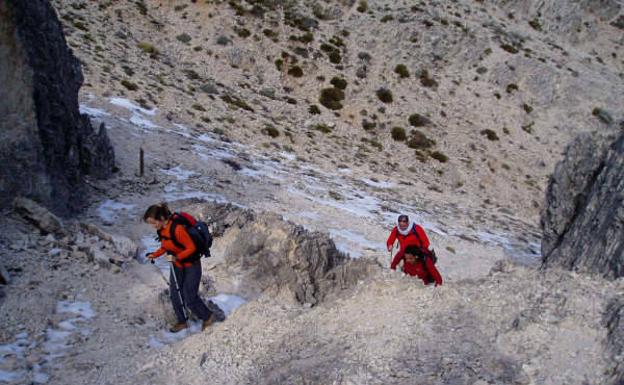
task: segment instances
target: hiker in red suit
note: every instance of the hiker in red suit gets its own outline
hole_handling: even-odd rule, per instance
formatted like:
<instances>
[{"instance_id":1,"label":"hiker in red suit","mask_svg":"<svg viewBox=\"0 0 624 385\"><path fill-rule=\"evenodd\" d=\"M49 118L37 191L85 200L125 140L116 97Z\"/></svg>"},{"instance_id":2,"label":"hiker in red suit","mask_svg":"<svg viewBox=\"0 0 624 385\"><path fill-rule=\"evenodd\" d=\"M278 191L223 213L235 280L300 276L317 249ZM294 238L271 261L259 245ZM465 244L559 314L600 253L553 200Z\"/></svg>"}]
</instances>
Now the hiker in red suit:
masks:
<instances>
[{"instance_id":1,"label":"hiker in red suit","mask_svg":"<svg viewBox=\"0 0 624 385\"><path fill-rule=\"evenodd\" d=\"M392 260L390 268L396 270L397 265L403 260L403 271L407 274L421 278L425 284L435 282L436 286L442 285L442 277L435 266L434 261L429 250L430 243L422 227L411 222L407 215L401 214L398 218L396 227L394 227L387 241L388 250L391 252L395 242L398 238L399 244L399 250ZM406 257L406 252L409 246L409 262ZM415 261L412 257L416 257Z\"/></svg>"}]
</instances>

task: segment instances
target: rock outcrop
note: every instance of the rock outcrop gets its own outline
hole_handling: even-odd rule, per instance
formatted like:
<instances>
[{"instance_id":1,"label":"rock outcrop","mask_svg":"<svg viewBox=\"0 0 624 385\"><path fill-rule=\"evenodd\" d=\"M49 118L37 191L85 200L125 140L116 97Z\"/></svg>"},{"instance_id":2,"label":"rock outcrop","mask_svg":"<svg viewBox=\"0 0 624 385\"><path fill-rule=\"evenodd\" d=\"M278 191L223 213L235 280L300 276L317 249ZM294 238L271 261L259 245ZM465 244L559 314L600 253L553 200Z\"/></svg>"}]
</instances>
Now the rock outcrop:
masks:
<instances>
[{"instance_id":1,"label":"rock outcrop","mask_svg":"<svg viewBox=\"0 0 624 385\"><path fill-rule=\"evenodd\" d=\"M543 231L542 252L544 266L558 265L568 269L598 274L611 279L624 276L624 133L620 133L616 140L611 142L605 138L594 137L589 134L580 135L567 149L564 160L558 164L548 186L545 208L541 217Z\"/></svg>"},{"instance_id":2,"label":"rock outcrop","mask_svg":"<svg viewBox=\"0 0 624 385\"><path fill-rule=\"evenodd\" d=\"M95 131L86 116L79 113L78 102L78 92L83 80L80 65L67 46L60 23L52 6L45 0L22 1L2 0L0 4L0 96L0 162L3 166L0 172L0 207L9 205L13 196L24 195L49 207L58 214L65 214L79 207L84 196L81 187L85 175L101 178L109 177L114 167L114 154L104 126Z\"/></svg>"},{"instance_id":3,"label":"rock outcrop","mask_svg":"<svg viewBox=\"0 0 624 385\"><path fill-rule=\"evenodd\" d=\"M258 213L228 205L216 204L199 205L199 211L189 210L195 215L209 219L216 238L213 250L216 254L222 255L229 276L238 276L236 291L251 298L268 289L287 290L297 302L304 304L316 305L332 292L351 287L360 280L379 270L377 265L367 260L353 260L337 250L335 245L327 233L309 231L274 214Z\"/></svg>"}]
</instances>

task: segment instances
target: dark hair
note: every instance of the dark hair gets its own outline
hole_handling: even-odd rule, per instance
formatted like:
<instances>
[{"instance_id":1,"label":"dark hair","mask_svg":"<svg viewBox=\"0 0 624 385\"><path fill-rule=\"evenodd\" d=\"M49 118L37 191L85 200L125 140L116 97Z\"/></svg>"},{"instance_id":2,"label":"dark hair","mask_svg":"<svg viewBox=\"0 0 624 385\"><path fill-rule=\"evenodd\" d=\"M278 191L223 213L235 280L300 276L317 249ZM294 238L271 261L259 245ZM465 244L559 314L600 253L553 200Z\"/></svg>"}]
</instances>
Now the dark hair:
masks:
<instances>
[{"instance_id":1,"label":"dark hair","mask_svg":"<svg viewBox=\"0 0 624 385\"><path fill-rule=\"evenodd\" d=\"M398 222L402 221L403 220L409 222L409 217L407 215L403 214L402 214L398 216L397 221Z\"/></svg>"},{"instance_id":2,"label":"dark hair","mask_svg":"<svg viewBox=\"0 0 624 385\"><path fill-rule=\"evenodd\" d=\"M421 253L419 253L419 249L418 247L414 245L410 245L405 248L404 254L408 254L412 255L417 256Z\"/></svg>"},{"instance_id":3,"label":"dark hair","mask_svg":"<svg viewBox=\"0 0 624 385\"><path fill-rule=\"evenodd\" d=\"M143 221L147 221L148 218L152 218L158 220L166 220L170 218L172 214L168 207L166 203L161 203L159 204L151 205L146 211L143 216Z\"/></svg>"}]
</instances>

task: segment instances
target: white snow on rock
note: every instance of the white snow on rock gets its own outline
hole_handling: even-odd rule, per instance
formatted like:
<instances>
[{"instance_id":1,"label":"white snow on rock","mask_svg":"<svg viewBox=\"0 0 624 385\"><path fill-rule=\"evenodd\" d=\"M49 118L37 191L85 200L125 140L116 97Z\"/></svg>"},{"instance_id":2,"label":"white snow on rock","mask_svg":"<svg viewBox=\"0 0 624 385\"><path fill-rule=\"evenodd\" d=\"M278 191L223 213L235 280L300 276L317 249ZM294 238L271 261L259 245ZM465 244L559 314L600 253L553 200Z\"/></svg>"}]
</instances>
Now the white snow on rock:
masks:
<instances>
[{"instance_id":1,"label":"white snow on rock","mask_svg":"<svg viewBox=\"0 0 624 385\"><path fill-rule=\"evenodd\" d=\"M0 383L36 383L40 384L48 382L50 377L49 373L55 364L55 360L68 355L70 350L75 343L72 338L78 334L85 336L89 334L88 321L97 315L89 302L78 301L74 302L66 301L57 302L56 315L67 315L71 318L61 320L58 324L58 328L48 327L45 332L43 344L39 344L39 338L32 338L25 332L16 335L14 343L0 345L0 379ZM29 363L27 359L32 353L36 354L41 351L43 355L37 363ZM12 365L8 364L10 359Z\"/></svg>"},{"instance_id":2,"label":"white snow on rock","mask_svg":"<svg viewBox=\"0 0 624 385\"><path fill-rule=\"evenodd\" d=\"M381 243L372 241L368 239L363 235L354 231L343 229L329 229L329 233L334 240L336 246L339 251L349 254L353 258L358 258L362 256L362 252L367 249L372 250L378 250L385 246Z\"/></svg>"},{"instance_id":3,"label":"white snow on rock","mask_svg":"<svg viewBox=\"0 0 624 385\"><path fill-rule=\"evenodd\" d=\"M184 169L179 166L176 166L176 167L168 169L161 169L161 173L162 172L167 175L175 177L178 180L186 180L194 176L198 175L196 172L189 170Z\"/></svg>"},{"instance_id":4,"label":"white snow on rock","mask_svg":"<svg viewBox=\"0 0 624 385\"><path fill-rule=\"evenodd\" d=\"M165 186L164 190L165 194L163 196L164 201L168 202L185 199L196 198L211 201L209 200L215 201L219 203L225 203L229 201L223 196L219 194L195 190L188 186L184 184L180 184L172 182Z\"/></svg>"},{"instance_id":5,"label":"white snow on rock","mask_svg":"<svg viewBox=\"0 0 624 385\"><path fill-rule=\"evenodd\" d=\"M155 335L149 335L148 346L151 348L156 349L175 343L193 335L201 332L201 321L189 321L188 323L189 327L177 333L172 333L165 329L161 330ZM247 302L242 298L238 296L229 294L219 294L208 299L220 307L227 317L237 308Z\"/></svg>"},{"instance_id":6,"label":"white snow on rock","mask_svg":"<svg viewBox=\"0 0 624 385\"><path fill-rule=\"evenodd\" d=\"M111 115L107 112L103 110L92 107L82 104L80 104L79 109L81 114L86 114L90 116L95 117L109 116Z\"/></svg>"},{"instance_id":7,"label":"white snow on rock","mask_svg":"<svg viewBox=\"0 0 624 385\"><path fill-rule=\"evenodd\" d=\"M126 204L108 199L99 206L96 211L99 217L106 223L114 223L119 217L123 212L129 217L129 211L135 208L137 206L133 204Z\"/></svg>"},{"instance_id":8,"label":"white snow on rock","mask_svg":"<svg viewBox=\"0 0 624 385\"><path fill-rule=\"evenodd\" d=\"M391 188L396 186L394 183L381 181L375 181L368 178L362 178L361 181L370 186L384 189Z\"/></svg>"},{"instance_id":9,"label":"white snow on rock","mask_svg":"<svg viewBox=\"0 0 624 385\"><path fill-rule=\"evenodd\" d=\"M157 109L155 108L151 110L143 108L127 99L118 97L114 97L110 99L110 103L117 106L130 110L130 111L140 113L145 115L154 116L156 113Z\"/></svg>"},{"instance_id":10,"label":"white snow on rock","mask_svg":"<svg viewBox=\"0 0 624 385\"><path fill-rule=\"evenodd\" d=\"M139 127L146 129L155 129L160 127L156 125L151 121L137 114L133 114L130 119L129 121L133 124Z\"/></svg>"},{"instance_id":11,"label":"white snow on rock","mask_svg":"<svg viewBox=\"0 0 624 385\"><path fill-rule=\"evenodd\" d=\"M247 302L241 297L235 295L227 294L220 294L209 298L212 302L219 306L224 312L227 317L237 308Z\"/></svg>"}]
</instances>

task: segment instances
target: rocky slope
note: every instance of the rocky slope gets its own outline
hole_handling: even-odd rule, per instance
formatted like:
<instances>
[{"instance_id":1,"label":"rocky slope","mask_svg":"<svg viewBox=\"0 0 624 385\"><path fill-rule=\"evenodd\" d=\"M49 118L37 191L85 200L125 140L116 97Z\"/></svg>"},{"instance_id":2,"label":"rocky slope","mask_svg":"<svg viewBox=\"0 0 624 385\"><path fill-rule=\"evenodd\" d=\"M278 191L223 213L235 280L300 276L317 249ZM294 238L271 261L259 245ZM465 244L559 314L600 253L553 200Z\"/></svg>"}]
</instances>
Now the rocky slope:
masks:
<instances>
[{"instance_id":1,"label":"rocky slope","mask_svg":"<svg viewBox=\"0 0 624 385\"><path fill-rule=\"evenodd\" d=\"M601 8L592 2L475 2L471 1L416 3L374 1L298 2L216 1L176 2L140 1L132 3L104 2L96 7L86 2L55 0L70 43L82 60L89 80L83 91L92 106L106 106L108 96L122 95L155 112L153 124L182 123L201 132L210 132L269 153L284 151L331 171L349 168L376 178L387 178L412 186L402 200L421 193L429 199L447 203L446 193L463 205L490 210L505 208L534 221L538 214L547 178L565 144L580 131L618 126L622 120L617 101L622 91L621 31L617 22L622 6L616 0Z\"/></svg>"},{"instance_id":2,"label":"rocky slope","mask_svg":"<svg viewBox=\"0 0 624 385\"><path fill-rule=\"evenodd\" d=\"M615 132L621 121L617 103L621 88L621 4L615 1L565 2L469 1L404 3L392 1L175 1L97 2L54 0L69 42L84 65L86 78L80 109L108 127L119 170L109 181L91 181L90 207L76 218L61 220L23 199L0 222L0 253L10 285L0 285L0 377L7 383L203 384L207 381L224 384L599 384L620 381L622 281L582 275L555 267L540 270L535 266L541 234L536 221L548 178L566 144L578 131ZM195 323L182 337L165 333L170 311L163 274L168 266L144 264L139 256L154 246L152 229L138 223L146 206L163 200L212 222L216 236L212 259L204 260L201 295L222 306L228 318L202 334ZM398 212L406 212L425 227L437 251L445 285L433 289L385 268L390 259L383 243ZM139 148L145 152L145 173L138 174ZM566 170L573 184L585 180ZM590 160L577 168L582 171L595 166Z\"/></svg>"}]
</instances>

